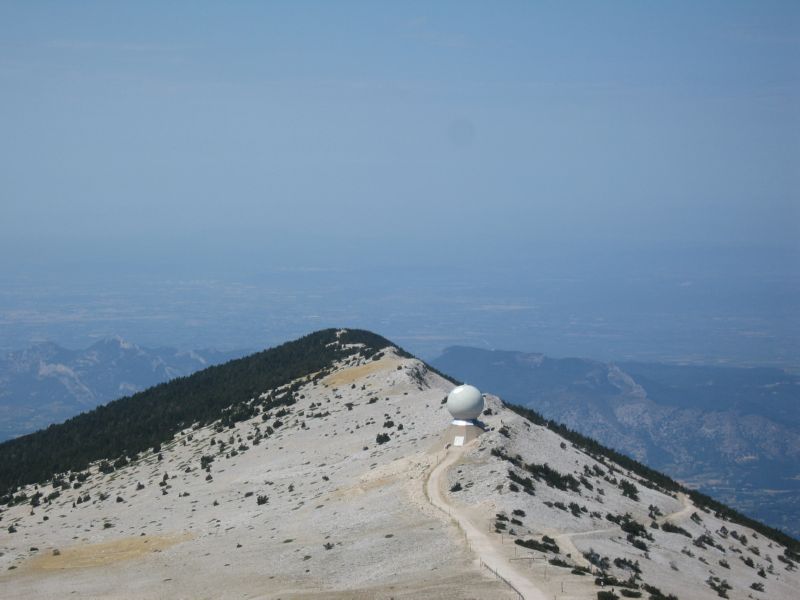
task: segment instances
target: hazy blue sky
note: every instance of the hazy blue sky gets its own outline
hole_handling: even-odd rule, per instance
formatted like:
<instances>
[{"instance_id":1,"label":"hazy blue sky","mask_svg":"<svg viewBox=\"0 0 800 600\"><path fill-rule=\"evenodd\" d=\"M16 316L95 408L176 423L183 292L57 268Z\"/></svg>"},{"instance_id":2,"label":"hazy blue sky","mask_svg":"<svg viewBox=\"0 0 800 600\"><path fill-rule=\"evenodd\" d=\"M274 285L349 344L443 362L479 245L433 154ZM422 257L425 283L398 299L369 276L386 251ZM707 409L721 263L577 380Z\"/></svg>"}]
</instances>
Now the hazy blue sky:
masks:
<instances>
[{"instance_id":1,"label":"hazy blue sky","mask_svg":"<svg viewBox=\"0 0 800 600\"><path fill-rule=\"evenodd\" d=\"M666 249L700 244L796 246L800 224L800 2L504 2L0 2L0 235L6 269L28 262L55 263L71 256L173 256L190 263L212 255L271 264L327 264L361 252L377 260L393 254L451 262L463 252L499 258L511 251L523 256L540 244L579 246L655 243Z\"/></svg>"}]
</instances>

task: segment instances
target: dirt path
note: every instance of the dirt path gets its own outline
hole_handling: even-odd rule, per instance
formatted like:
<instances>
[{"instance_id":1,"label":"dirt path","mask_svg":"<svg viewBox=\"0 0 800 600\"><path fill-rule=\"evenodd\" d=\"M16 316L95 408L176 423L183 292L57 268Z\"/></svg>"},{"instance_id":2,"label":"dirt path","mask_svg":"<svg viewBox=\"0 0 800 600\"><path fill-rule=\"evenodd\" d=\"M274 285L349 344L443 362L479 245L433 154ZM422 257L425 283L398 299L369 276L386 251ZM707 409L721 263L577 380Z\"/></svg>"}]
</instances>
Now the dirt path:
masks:
<instances>
[{"instance_id":1,"label":"dirt path","mask_svg":"<svg viewBox=\"0 0 800 600\"><path fill-rule=\"evenodd\" d=\"M587 568L591 568L591 564L583 557L582 553L578 550L573 541L574 537L593 535L598 534L615 533L620 530L616 527L612 527L580 532L558 534L553 536L557 543L562 553L569 555L576 564ZM683 505L681 509L672 513L659 517L657 521L660 525L667 521L673 522L689 518L694 511L694 506L685 494L679 493L678 498Z\"/></svg>"},{"instance_id":2,"label":"dirt path","mask_svg":"<svg viewBox=\"0 0 800 600\"><path fill-rule=\"evenodd\" d=\"M587 531L583 532L567 533L560 534L553 536L562 553L569 556L576 565L589 569L593 569L591 563L585 559L583 555L574 544L572 537L606 533L610 533L619 532L618 528L614 527Z\"/></svg>"},{"instance_id":3,"label":"dirt path","mask_svg":"<svg viewBox=\"0 0 800 600\"><path fill-rule=\"evenodd\" d=\"M657 521L660 525L667 521L673 522L678 520L682 520L691 516L695 510L694 506L689 499L684 493L678 493L678 499L683 503L683 508L678 511L669 514L658 518Z\"/></svg>"},{"instance_id":4,"label":"dirt path","mask_svg":"<svg viewBox=\"0 0 800 600\"><path fill-rule=\"evenodd\" d=\"M448 514L464 532L472 550L479 557L481 561L510 583L526 600L548 600L548 596L527 577L512 567L490 538L470 521L464 512L457 506L450 503L446 494L443 490L447 471L462 455L467 447L461 448L452 448L448 449L443 460L431 470L426 483L426 493L431 504Z\"/></svg>"}]
</instances>

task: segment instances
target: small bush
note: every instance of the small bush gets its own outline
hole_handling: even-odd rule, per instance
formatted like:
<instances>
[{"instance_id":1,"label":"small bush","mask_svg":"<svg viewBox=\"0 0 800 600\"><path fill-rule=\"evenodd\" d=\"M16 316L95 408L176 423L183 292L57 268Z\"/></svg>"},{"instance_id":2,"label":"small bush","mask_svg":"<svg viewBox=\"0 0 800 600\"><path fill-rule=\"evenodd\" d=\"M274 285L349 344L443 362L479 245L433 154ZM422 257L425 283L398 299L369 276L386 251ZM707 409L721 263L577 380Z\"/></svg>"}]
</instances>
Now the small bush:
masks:
<instances>
[{"instance_id":1,"label":"small bush","mask_svg":"<svg viewBox=\"0 0 800 600\"><path fill-rule=\"evenodd\" d=\"M590 548L588 552L583 553L584 558L590 563L602 571L607 571L610 567L610 561L608 557L603 557L597 552Z\"/></svg>"},{"instance_id":2,"label":"small bush","mask_svg":"<svg viewBox=\"0 0 800 600\"><path fill-rule=\"evenodd\" d=\"M619 483L619 487L622 491L622 495L630 498L635 501L639 501L638 490L635 485L626 480L622 479Z\"/></svg>"},{"instance_id":3,"label":"small bush","mask_svg":"<svg viewBox=\"0 0 800 600\"><path fill-rule=\"evenodd\" d=\"M727 593L728 590L732 589L731 585L725 580L721 580L717 577L711 575L706 582L713 590L717 592L718 596L724 598L728 598Z\"/></svg>"},{"instance_id":4,"label":"small bush","mask_svg":"<svg viewBox=\"0 0 800 600\"><path fill-rule=\"evenodd\" d=\"M675 595L669 594L665 595L660 589L654 586L644 583L643 587L650 595L650 600L679 600Z\"/></svg>"},{"instance_id":5,"label":"small bush","mask_svg":"<svg viewBox=\"0 0 800 600\"><path fill-rule=\"evenodd\" d=\"M668 521L666 521L662 524L661 529L666 532L680 534L691 538L691 534L683 528L679 526L675 525Z\"/></svg>"},{"instance_id":6,"label":"small bush","mask_svg":"<svg viewBox=\"0 0 800 600\"><path fill-rule=\"evenodd\" d=\"M614 558L614 565L618 568L632 571L637 574L642 573L638 562L623 558Z\"/></svg>"},{"instance_id":7,"label":"small bush","mask_svg":"<svg viewBox=\"0 0 800 600\"><path fill-rule=\"evenodd\" d=\"M523 547L545 553L550 552L555 553L559 553L559 548L553 539L544 535L541 542L534 539L525 540L519 539L515 539L515 544L519 545Z\"/></svg>"},{"instance_id":8,"label":"small bush","mask_svg":"<svg viewBox=\"0 0 800 600\"><path fill-rule=\"evenodd\" d=\"M642 540L636 537L632 534L628 534L627 538L626 538L628 542L636 548L644 552L648 552L649 549L646 543Z\"/></svg>"},{"instance_id":9,"label":"small bush","mask_svg":"<svg viewBox=\"0 0 800 600\"><path fill-rule=\"evenodd\" d=\"M554 566L557 566L565 568L572 568L572 565L571 565L562 559L557 557L549 559L548 558L548 563Z\"/></svg>"}]
</instances>

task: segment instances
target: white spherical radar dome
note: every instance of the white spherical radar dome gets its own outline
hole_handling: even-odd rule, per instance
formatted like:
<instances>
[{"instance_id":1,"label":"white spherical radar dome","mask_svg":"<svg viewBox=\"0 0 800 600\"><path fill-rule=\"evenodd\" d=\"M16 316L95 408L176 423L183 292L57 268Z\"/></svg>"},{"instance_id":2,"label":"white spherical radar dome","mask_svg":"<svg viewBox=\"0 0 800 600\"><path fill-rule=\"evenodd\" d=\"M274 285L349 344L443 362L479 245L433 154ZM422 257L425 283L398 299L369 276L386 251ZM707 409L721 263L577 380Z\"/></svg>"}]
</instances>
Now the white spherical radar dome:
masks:
<instances>
[{"instance_id":1,"label":"white spherical radar dome","mask_svg":"<svg viewBox=\"0 0 800 600\"><path fill-rule=\"evenodd\" d=\"M448 396L447 401L447 408L455 420L473 420L478 418L484 409L484 400L482 394L476 387L469 385L460 385L452 390Z\"/></svg>"}]
</instances>

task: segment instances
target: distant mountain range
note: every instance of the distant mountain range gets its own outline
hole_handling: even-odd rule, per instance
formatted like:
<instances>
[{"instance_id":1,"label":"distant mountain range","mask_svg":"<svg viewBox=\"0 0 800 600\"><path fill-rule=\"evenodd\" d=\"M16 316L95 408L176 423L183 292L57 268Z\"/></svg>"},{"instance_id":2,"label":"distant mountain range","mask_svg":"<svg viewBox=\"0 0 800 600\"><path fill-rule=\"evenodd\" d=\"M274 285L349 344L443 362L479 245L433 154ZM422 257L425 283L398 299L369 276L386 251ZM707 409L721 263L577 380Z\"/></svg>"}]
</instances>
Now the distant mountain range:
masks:
<instances>
[{"instance_id":1,"label":"distant mountain range","mask_svg":"<svg viewBox=\"0 0 800 600\"><path fill-rule=\"evenodd\" d=\"M53 343L40 343L23 350L0 355L0 441L28 433L66 419L117 398L135 393L152 386L243 355L244 351L222 352L211 349L192 351L180 351L173 348L147 348L138 346L119 338L102 339L84 350L70 350Z\"/></svg>"},{"instance_id":2,"label":"distant mountain range","mask_svg":"<svg viewBox=\"0 0 800 600\"><path fill-rule=\"evenodd\" d=\"M688 366L627 362L614 364L575 358L557 359L538 354L451 346L431 363L437 368L514 403L529 407L549 418L596 439L717 498L769 524L796 535L800 534L800 378L777 369Z\"/></svg>"}]
</instances>

